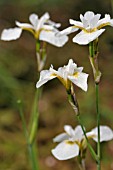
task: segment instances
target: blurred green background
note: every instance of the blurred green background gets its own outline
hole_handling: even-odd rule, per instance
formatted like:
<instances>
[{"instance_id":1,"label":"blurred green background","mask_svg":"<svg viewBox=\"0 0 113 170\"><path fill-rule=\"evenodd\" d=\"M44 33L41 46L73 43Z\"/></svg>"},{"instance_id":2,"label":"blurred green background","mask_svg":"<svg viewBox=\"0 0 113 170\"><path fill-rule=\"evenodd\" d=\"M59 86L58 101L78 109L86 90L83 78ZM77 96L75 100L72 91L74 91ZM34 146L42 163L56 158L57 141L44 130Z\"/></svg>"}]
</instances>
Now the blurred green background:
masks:
<instances>
[{"instance_id":1,"label":"blurred green background","mask_svg":"<svg viewBox=\"0 0 113 170\"><path fill-rule=\"evenodd\" d=\"M16 41L6 42L0 41L0 170L31 170L25 140L22 128L22 124L19 115L17 104L17 100L20 99L23 101L25 117L28 124L35 92L35 85L37 80L35 48L35 41L32 35L24 31L20 39ZM39 131L37 137L37 143L39 147L39 157L41 170L52 170L53 168L56 170L69 170L74 169L78 170L78 166L75 159L64 161L57 161L51 154L51 150L55 145L52 141L53 137L63 131L63 126L68 123L74 127L78 124L73 111L67 100L67 96L64 88L58 80L48 82L44 87L43 94L40 101ZM108 0L97 0L93 1L89 0L18 0L20 1L12 0L0 0L0 33L5 28L15 27L15 20L22 22L29 22L28 17L31 13L35 13L41 16L44 12L49 12L51 16L51 20L62 23L61 30L69 25L69 18L79 20L79 13L83 14L90 9L96 13L101 13L102 17L108 12L113 18L112 1ZM70 38L69 42L62 48L58 48L48 44L48 56L45 68L49 68L50 64L53 64L56 69L60 66L62 66L68 62L69 58L73 58L78 65L84 67L84 72L90 74L88 82L89 86L88 92L86 93L76 87L76 93L80 108L82 119L87 130L90 130L96 126L95 101L95 94L92 71L90 65L88 57L88 46L82 46L72 43L73 34L69 36ZM99 65L102 72L102 77L100 86L101 124L108 125L113 129L113 54L113 28L108 27L99 40ZM113 170L113 140L108 143L102 143L102 170ZM96 169L96 166L88 151L86 160L87 170L91 170ZM96 147L95 143L92 143L95 148Z\"/></svg>"}]
</instances>

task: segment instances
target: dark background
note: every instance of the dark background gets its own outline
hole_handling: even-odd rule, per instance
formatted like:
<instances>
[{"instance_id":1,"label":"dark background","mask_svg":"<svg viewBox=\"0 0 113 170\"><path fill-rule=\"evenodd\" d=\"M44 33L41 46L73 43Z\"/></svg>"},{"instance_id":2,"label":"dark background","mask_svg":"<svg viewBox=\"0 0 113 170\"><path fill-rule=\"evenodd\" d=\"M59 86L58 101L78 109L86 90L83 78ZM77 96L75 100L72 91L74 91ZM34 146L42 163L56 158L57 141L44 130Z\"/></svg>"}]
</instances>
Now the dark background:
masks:
<instances>
[{"instance_id":1,"label":"dark background","mask_svg":"<svg viewBox=\"0 0 113 170\"><path fill-rule=\"evenodd\" d=\"M5 42L1 41L0 44L0 170L31 170L25 140L23 132L17 104L17 100L20 99L23 101L24 111L27 123L28 125L35 92L35 86L37 79L37 70L35 51L35 40L31 34L23 31L21 38L17 41ZM43 94L40 100L40 107L39 128L37 137L37 141L39 148L39 157L41 170L52 170L53 168L57 170L69 170L74 169L78 170L78 166L74 158L67 161L57 161L51 154L51 150L55 145L52 141L53 137L63 131L63 126L68 123L74 127L78 124L73 111L67 100L65 89L58 80L53 80L45 85L43 89ZM29 22L28 18L31 13L35 13L40 16L47 12L49 12L51 16L51 20L62 23L61 30L69 26L69 18L79 20L79 15L84 13L89 10L99 13L104 17L104 14L109 13L113 18L112 11L112 1L100 0L90 1L92 0L18 0L20 1L12 0L0 0L0 33L5 28L15 27L15 20L22 22ZM90 74L88 81L89 87L87 93L76 87L76 93L78 100L82 119L87 130L90 130L96 126L95 99L95 93L92 72L88 57L88 46L82 46L72 43L72 38L75 34L72 34L68 43L62 48L58 48L48 44L48 56L45 68L48 69L52 63L56 69L60 66L62 66L68 62L69 58L73 58L78 65L84 67L84 72ZM100 100L101 120L101 124L110 126L113 130L113 27L107 27L106 30L99 39L99 66L102 73L102 77L100 85ZM113 170L113 141L101 144L102 150L102 170ZM87 170L91 170L96 169L96 165L91 157L91 156L88 150L86 160ZM92 144L96 150L96 146L93 141Z\"/></svg>"}]
</instances>

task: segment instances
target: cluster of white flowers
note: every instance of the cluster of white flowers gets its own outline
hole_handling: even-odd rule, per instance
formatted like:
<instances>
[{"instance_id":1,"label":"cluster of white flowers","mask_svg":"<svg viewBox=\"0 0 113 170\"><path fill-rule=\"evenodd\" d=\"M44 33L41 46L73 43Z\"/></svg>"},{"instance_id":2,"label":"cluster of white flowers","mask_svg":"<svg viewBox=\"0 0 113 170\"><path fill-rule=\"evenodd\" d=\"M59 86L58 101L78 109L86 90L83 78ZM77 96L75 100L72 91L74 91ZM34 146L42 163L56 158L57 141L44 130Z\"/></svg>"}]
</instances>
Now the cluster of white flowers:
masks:
<instances>
[{"instance_id":1,"label":"cluster of white flowers","mask_svg":"<svg viewBox=\"0 0 113 170\"><path fill-rule=\"evenodd\" d=\"M105 14L104 18L100 19L101 15L96 13L96 15L91 11L87 11L84 15L80 14L80 20L82 21L78 21L71 19L69 21L72 26L71 26L67 28L60 32L57 28L61 25L50 20L50 17L48 13L46 13L39 19L37 15L36 14L32 14L29 16L29 20L31 24L27 23L21 23L17 21L16 22L16 26L18 27L8 29L4 29L1 35L1 40L7 41L14 40L18 39L20 37L23 30L26 30L32 33L36 40L44 41L56 46L61 47L68 41L68 35L71 33L78 31L80 29L81 31L73 38L73 42L82 45L86 45L98 38L105 30L106 29L101 29L104 27L109 25L113 27L113 19L111 19L109 14ZM88 74L82 72L83 68L84 67L77 67L77 64L74 63L72 59L70 59L67 65L59 68L55 70L52 65L48 70L44 70L40 72L40 76L39 80L36 85L37 88L41 87L44 84L50 80L55 79L53 78L58 78L65 87L67 90L71 89L72 83L77 86L81 88L82 90L87 91L88 87L87 81L88 77ZM78 156L80 151L84 146L82 145L83 143L86 139L80 126L78 126L74 129L73 130L71 126L65 124L64 128L65 132L59 135L54 138L54 142L60 142L55 149L52 150L52 154L58 159L61 160L65 160ZM113 139L113 131L107 126L100 126L100 142L107 141ZM86 135L88 139L92 139L97 142L98 140L98 132L97 127L86 133Z\"/></svg>"},{"instance_id":2,"label":"cluster of white flowers","mask_svg":"<svg viewBox=\"0 0 113 170\"><path fill-rule=\"evenodd\" d=\"M57 145L55 149L52 150L52 154L59 160L65 160L70 159L79 155L79 151L82 149L84 149L84 140L86 140L82 130L80 126L78 126L74 129L70 126L69 125L65 125L64 127L65 133L62 133L54 138L53 141L55 142L59 142L61 143ZM100 126L100 142L112 140L113 138L113 131L107 126ZM92 139L97 142L98 140L98 132L97 127L93 129L90 132L86 133L88 139Z\"/></svg>"},{"instance_id":3,"label":"cluster of white flowers","mask_svg":"<svg viewBox=\"0 0 113 170\"><path fill-rule=\"evenodd\" d=\"M31 14L29 17L29 21L30 19L31 24L25 23L21 23L17 21L16 20L16 24L18 27L6 29L4 29L1 35L1 40L8 41L15 40L19 38L21 36L22 30L26 30L32 33L36 39L47 42L53 45L60 47L64 45L68 40L68 37L65 35L59 37L55 35L60 32L58 30L57 28L59 28L61 24L57 23L54 22L50 20L50 17L48 13L45 13L39 20L38 15L34 14Z\"/></svg>"},{"instance_id":4,"label":"cluster of white flowers","mask_svg":"<svg viewBox=\"0 0 113 170\"><path fill-rule=\"evenodd\" d=\"M80 19L81 21L82 22L71 19L69 21L72 26L71 26L67 28L62 31L60 31L56 28L59 28L61 24L57 23L54 22L50 20L50 17L48 13L46 13L39 19L37 15L35 14L31 14L29 18L31 24L25 23L21 23L17 21L16 20L16 24L18 27L8 29L4 29L1 35L1 39L6 41L15 40L19 38L22 32L22 30L26 30L31 32L35 37L37 39L48 42L49 43L59 47L63 46L68 40L68 39L67 35L76 31L81 30L81 32L76 35L73 39L73 42L83 45L89 44L91 42L99 37L105 30L106 29L100 29L108 25L113 26L113 19L111 19L109 14L105 14L105 17L101 19L100 20L101 14L96 14L96 15L91 11L87 11L84 15L80 14Z\"/></svg>"}]
</instances>

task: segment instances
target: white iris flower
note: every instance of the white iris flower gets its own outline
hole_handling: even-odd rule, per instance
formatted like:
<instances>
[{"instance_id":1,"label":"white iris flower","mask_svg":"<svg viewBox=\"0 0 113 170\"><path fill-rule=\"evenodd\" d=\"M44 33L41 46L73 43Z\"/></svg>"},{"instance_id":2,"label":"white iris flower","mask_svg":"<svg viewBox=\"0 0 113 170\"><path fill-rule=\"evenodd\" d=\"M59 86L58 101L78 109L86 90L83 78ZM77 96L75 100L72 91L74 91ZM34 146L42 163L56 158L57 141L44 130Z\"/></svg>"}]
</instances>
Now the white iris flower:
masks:
<instances>
[{"instance_id":1,"label":"white iris flower","mask_svg":"<svg viewBox=\"0 0 113 170\"><path fill-rule=\"evenodd\" d=\"M70 24L74 26L69 27L57 34L58 36L63 35L67 35L78 30L79 29L82 31L76 35L73 39L73 42L77 43L81 45L86 45L88 44L99 37L105 30L106 29L100 29L106 26L108 26L108 25L113 27L113 19L111 19L109 14L105 14L105 16L102 20L101 18L100 20L101 14L96 14L96 15L91 11L87 11L84 15L84 17L81 13L80 16L80 20L82 21L78 21L71 19L69 20Z\"/></svg>"},{"instance_id":2,"label":"white iris flower","mask_svg":"<svg viewBox=\"0 0 113 170\"><path fill-rule=\"evenodd\" d=\"M53 66L51 66L49 70L45 70L41 71L40 76L40 78L36 85L37 89L38 88L50 80L51 80L57 77L62 83L66 88L68 90L69 90L71 86L71 82L72 83L76 85L82 89L82 90L87 91L87 85L88 87L87 82L88 74L82 72L83 68L84 67L77 67L77 66L73 61L71 58L68 63L69 64L63 67L58 68L58 70L53 69Z\"/></svg>"},{"instance_id":3,"label":"white iris flower","mask_svg":"<svg viewBox=\"0 0 113 170\"><path fill-rule=\"evenodd\" d=\"M59 142L61 143L57 145L55 149L52 150L52 154L59 160L65 160L70 159L79 155L79 151L84 148L84 142L83 142L85 139L83 132L80 126L78 126L74 129L70 126L69 125L65 125L64 127L65 133L62 133L54 138L53 141L55 142ZM112 140L113 138L113 131L107 126L100 126L100 142ZM97 127L96 127L86 134L89 140L91 137L93 140L97 142L98 140L98 132Z\"/></svg>"},{"instance_id":4,"label":"white iris flower","mask_svg":"<svg viewBox=\"0 0 113 170\"><path fill-rule=\"evenodd\" d=\"M38 39L49 43L56 46L60 47L64 45L68 40L68 37L66 35L56 36L56 32L57 33L59 32L57 28L62 24L56 23L50 20L50 17L48 13L46 13L40 18L37 17L39 16L35 14L31 14L29 17L30 23L32 24L26 23L21 23L17 21L16 20L16 24L18 27L6 29L4 29L1 35L1 40L8 41L15 40L19 38L21 36L22 30L26 30L32 33L36 39Z\"/></svg>"}]
</instances>

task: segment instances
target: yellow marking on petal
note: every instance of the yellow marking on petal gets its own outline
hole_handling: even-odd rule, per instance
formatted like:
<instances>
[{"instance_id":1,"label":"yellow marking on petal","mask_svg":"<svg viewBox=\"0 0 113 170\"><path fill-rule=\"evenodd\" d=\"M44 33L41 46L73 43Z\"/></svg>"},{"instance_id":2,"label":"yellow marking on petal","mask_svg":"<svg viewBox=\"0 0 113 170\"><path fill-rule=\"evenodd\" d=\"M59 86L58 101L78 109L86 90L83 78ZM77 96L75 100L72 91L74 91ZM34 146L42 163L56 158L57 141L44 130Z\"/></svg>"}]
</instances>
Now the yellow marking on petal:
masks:
<instances>
[{"instance_id":1,"label":"yellow marking on petal","mask_svg":"<svg viewBox=\"0 0 113 170\"><path fill-rule=\"evenodd\" d=\"M77 142L71 141L65 141L65 143L71 145L73 145Z\"/></svg>"},{"instance_id":2,"label":"yellow marking on petal","mask_svg":"<svg viewBox=\"0 0 113 170\"><path fill-rule=\"evenodd\" d=\"M87 29L89 30L84 29L83 31L86 33L92 33L98 30L96 29L98 28L95 28L91 29Z\"/></svg>"},{"instance_id":3,"label":"yellow marking on petal","mask_svg":"<svg viewBox=\"0 0 113 170\"><path fill-rule=\"evenodd\" d=\"M77 78L79 76L79 72L76 72L72 75Z\"/></svg>"},{"instance_id":4,"label":"yellow marking on petal","mask_svg":"<svg viewBox=\"0 0 113 170\"><path fill-rule=\"evenodd\" d=\"M31 32L34 36L35 33L33 29L31 28L20 27L23 28L21 29Z\"/></svg>"},{"instance_id":5,"label":"yellow marking on petal","mask_svg":"<svg viewBox=\"0 0 113 170\"><path fill-rule=\"evenodd\" d=\"M51 32L51 30L42 28L38 30L35 32L35 38L38 39L39 39L40 32L44 30L44 31L49 32Z\"/></svg>"},{"instance_id":6,"label":"yellow marking on petal","mask_svg":"<svg viewBox=\"0 0 113 170\"><path fill-rule=\"evenodd\" d=\"M110 22L106 22L108 23L104 23L98 26L97 29L101 29L103 27L111 25L110 24Z\"/></svg>"},{"instance_id":7,"label":"yellow marking on petal","mask_svg":"<svg viewBox=\"0 0 113 170\"><path fill-rule=\"evenodd\" d=\"M49 76L58 76L54 73L53 73Z\"/></svg>"}]
</instances>

